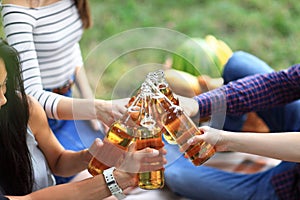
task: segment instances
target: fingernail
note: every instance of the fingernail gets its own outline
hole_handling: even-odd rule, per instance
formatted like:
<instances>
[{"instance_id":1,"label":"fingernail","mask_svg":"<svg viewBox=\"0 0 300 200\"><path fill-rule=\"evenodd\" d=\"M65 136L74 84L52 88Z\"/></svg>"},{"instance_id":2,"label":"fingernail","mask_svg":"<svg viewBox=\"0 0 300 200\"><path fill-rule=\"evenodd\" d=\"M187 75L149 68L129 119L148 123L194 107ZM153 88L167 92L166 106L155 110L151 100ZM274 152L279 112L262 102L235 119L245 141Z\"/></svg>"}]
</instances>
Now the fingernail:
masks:
<instances>
[{"instance_id":1,"label":"fingernail","mask_svg":"<svg viewBox=\"0 0 300 200\"><path fill-rule=\"evenodd\" d=\"M103 142L100 138L96 138L97 143L100 145L104 144L103 143Z\"/></svg>"},{"instance_id":2,"label":"fingernail","mask_svg":"<svg viewBox=\"0 0 300 200\"><path fill-rule=\"evenodd\" d=\"M153 149L152 154L154 156L155 156L159 155L159 151L155 149Z\"/></svg>"},{"instance_id":3,"label":"fingernail","mask_svg":"<svg viewBox=\"0 0 300 200\"><path fill-rule=\"evenodd\" d=\"M188 144L192 144L194 140L192 139L194 138L190 138L187 142Z\"/></svg>"}]
</instances>

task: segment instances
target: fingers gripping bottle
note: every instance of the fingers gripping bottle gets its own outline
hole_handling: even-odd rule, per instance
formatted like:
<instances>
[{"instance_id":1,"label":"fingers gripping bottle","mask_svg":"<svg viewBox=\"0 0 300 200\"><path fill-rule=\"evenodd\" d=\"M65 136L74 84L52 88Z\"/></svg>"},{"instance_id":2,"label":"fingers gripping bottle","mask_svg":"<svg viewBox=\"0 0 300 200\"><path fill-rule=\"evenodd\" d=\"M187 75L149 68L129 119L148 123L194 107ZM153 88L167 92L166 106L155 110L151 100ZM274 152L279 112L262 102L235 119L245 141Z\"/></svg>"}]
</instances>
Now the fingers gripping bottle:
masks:
<instances>
[{"instance_id":1,"label":"fingers gripping bottle","mask_svg":"<svg viewBox=\"0 0 300 200\"><path fill-rule=\"evenodd\" d=\"M97 152L97 155L92 158L89 163L88 168L89 173L94 176L103 173L104 170L110 167L115 165L119 160L123 158L124 153L127 151L129 146L134 139L134 135L139 123L138 121L140 111L140 107L138 106L139 102L138 103L139 98L136 98L134 102L128 107L127 112L123 115L121 119L113 123L107 133L103 141L104 145L100 152Z\"/></svg>"},{"instance_id":2,"label":"fingers gripping bottle","mask_svg":"<svg viewBox=\"0 0 300 200\"><path fill-rule=\"evenodd\" d=\"M189 117L185 114L183 110L180 106L176 105L171 101L164 95L160 95L160 98L157 99L157 104L163 108L166 112L162 120L165 128L170 134L172 136L183 152L185 152L185 156L188 157L195 166L198 166L202 164L215 154L215 150L213 146L205 142L200 142L194 145L190 145L186 142L193 136L203 134ZM151 82L147 81L155 91L155 87Z\"/></svg>"},{"instance_id":3,"label":"fingers gripping bottle","mask_svg":"<svg viewBox=\"0 0 300 200\"><path fill-rule=\"evenodd\" d=\"M161 129L163 128L161 124L161 126L157 123L155 106L153 98L153 94L150 87L143 84L141 94L143 99L141 109L144 113L141 115L140 125L137 130L136 145L136 149L139 150L149 147L153 148L158 150L162 148L164 145L162 141ZM139 182L139 186L140 188L149 190L161 188L164 186L164 168L155 171L143 172L138 174Z\"/></svg>"}]
</instances>

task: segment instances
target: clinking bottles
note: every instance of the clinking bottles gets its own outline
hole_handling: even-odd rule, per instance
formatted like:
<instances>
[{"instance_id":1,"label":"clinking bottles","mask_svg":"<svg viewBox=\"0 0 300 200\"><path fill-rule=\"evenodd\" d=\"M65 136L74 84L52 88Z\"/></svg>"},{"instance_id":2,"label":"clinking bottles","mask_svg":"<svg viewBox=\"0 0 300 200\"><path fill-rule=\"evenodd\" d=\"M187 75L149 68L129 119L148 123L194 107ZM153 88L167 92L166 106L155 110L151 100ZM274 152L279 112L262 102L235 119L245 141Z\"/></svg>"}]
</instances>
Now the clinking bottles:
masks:
<instances>
[{"instance_id":1,"label":"clinking bottles","mask_svg":"<svg viewBox=\"0 0 300 200\"><path fill-rule=\"evenodd\" d=\"M157 105L161 107L166 111L165 115L162 120L165 128L168 132L174 139L179 146L185 154L192 162L196 167L202 164L212 156L214 155L215 151L214 146L211 145L205 142L200 142L194 145L188 145L187 142L189 139L195 135L202 134L197 127L193 122L184 112L182 108L176 105L164 95L160 95L157 99ZM157 90L157 88L153 85L151 81L147 81L148 84L152 86L152 89Z\"/></svg>"},{"instance_id":2,"label":"clinking bottles","mask_svg":"<svg viewBox=\"0 0 300 200\"><path fill-rule=\"evenodd\" d=\"M143 84L141 88L141 92L142 100L141 109L143 112L143 114L139 116L141 117L140 121L140 125L137 130L136 145L136 149L139 150L149 147L159 150L164 146L162 139L161 131L163 127L156 119L157 112L156 111L156 105L154 104L153 93L148 85ZM138 184L140 188L145 189L156 189L164 187L164 168L154 171L139 173L138 177L140 182Z\"/></svg>"},{"instance_id":3,"label":"clinking bottles","mask_svg":"<svg viewBox=\"0 0 300 200\"><path fill-rule=\"evenodd\" d=\"M88 168L89 173L94 176L103 173L103 170L115 165L118 160L122 158L123 154L127 151L129 146L134 138L134 133L138 126L138 119L140 111L140 108L137 101L134 101L130 107L128 107L127 111L120 120L118 120L114 123L111 126L103 141L105 148L103 147L101 151L97 155L96 157L94 156L89 163Z\"/></svg>"},{"instance_id":4,"label":"clinking bottles","mask_svg":"<svg viewBox=\"0 0 300 200\"><path fill-rule=\"evenodd\" d=\"M195 166L199 166L209 159L210 157L214 155L215 151L213 146L205 142L200 142L194 145L188 145L187 142L190 138L196 135L202 134L193 122L183 111L179 106L173 106L169 107L168 111L166 116L165 127L172 136L180 147L185 153L185 154L192 162Z\"/></svg>"},{"instance_id":5,"label":"clinking bottles","mask_svg":"<svg viewBox=\"0 0 300 200\"><path fill-rule=\"evenodd\" d=\"M176 105L179 105L179 101L174 95L165 78L165 74L164 74L163 70L158 70L147 76L148 80L151 80L153 83L163 95L165 95L170 101ZM164 127L162 130L162 135L166 141L170 144L176 144L176 142L174 139L168 132ZM161 113L167 112L166 111L166 110L162 110Z\"/></svg>"}]
</instances>

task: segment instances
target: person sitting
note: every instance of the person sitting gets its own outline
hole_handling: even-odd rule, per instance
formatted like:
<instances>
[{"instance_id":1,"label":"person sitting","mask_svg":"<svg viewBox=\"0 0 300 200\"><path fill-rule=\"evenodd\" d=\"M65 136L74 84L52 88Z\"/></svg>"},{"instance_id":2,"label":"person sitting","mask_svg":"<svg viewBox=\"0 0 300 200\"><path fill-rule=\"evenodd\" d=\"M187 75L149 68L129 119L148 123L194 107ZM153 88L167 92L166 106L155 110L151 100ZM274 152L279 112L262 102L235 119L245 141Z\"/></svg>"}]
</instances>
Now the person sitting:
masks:
<instances>
[{"instance_id":1,"label":"person sitting","mask_svg":"<svg viewBox=\"0 0 300 200\"><path fill-rule=\"evenodd\" d=\"M192 98L180 97L181 104L186 112L191 116L199 115L203 117L224 114L225 122L221 128L215 123L209 124L210 128L205 127L199 128L205 133L192 139L190 143L204 140L214 145L217 151L237 151L272 157L283 161L270 169L258 173L246 174L227 172L220 169L204 166L196 168L183 157L177 160L166 171L165 175L167 184L171 190L183 196L193 199L261 199L299 199L300 195L299 172L299 149L300 111L300 65L296 64L287 69L276 72L264 62L256 57L246 52L239 51L234 53L225 66L223 74L225 85L214 90L199 95ZM243 115L251 111L256 111L269 127L271 133L266 134L244 133L231 133L240 131L244 120ZM220 131L216 129L222 129L227 131Z\"/></svg>"},{"instance_id":2,"label":"person sitting","mask_svg":"<svg viewBox=\"0 0 300 200\"><path fill-rule=\"evenodd\" d=\"M137 173L140 172L161 169L165 161L163 155L167 154L164 149L157 150L151 148L147 148L134 152L130 152L130 155L125 156L126 162L120 162L118 166L113 166L100 174L81 181L56 185L53 174L63 176L71 176L87 168L88 163L93 156L97 156L97 152L101 151L105 146L99 138L95 140L89 149L84 149L79 151L65 150L54 135L48 124L46 114L41 106L36 99L28 95L26 95L21 75L21 69L18 54L16 50L8 45L5 41L0 41L0 150L0 199L5 197L11 200L24 199L53 199L60 200L87 199L85 200L102 199L114 195L119 198L124 197L122 190L128 188L137 186ZM131 168L133 164L138 170L130 173L123 169ZM114 190L110 189L114 186Z\"/></svg>"},{"instance_id":3,"label":"person sitting","mask_svg":"<svg viewBox=\"0 0 300 200\"><path fill-rule=\"evenodd\" d=\"M92 23L90 15L89 0L46 0L3 0L1 3L1 11L5 36L8 43L19 52L20 59L22 70L22 75L26 94L31 95L38 100L46 112L50 126L53 132L65 149L79 151L91 145L95 138L103 138L105 134L104 129L101 125L103 123L108 126L121 116L124 111L125 102L120 104L118 100L114 101L95 99L87 78L84 67L79 42L84 30L90 28ZM76 176L66 177L62 177L56 176L57 183L64 183L72 180ZM79 98L73 97L73 86L77 86Z\"/></svg>"}]
</instances>

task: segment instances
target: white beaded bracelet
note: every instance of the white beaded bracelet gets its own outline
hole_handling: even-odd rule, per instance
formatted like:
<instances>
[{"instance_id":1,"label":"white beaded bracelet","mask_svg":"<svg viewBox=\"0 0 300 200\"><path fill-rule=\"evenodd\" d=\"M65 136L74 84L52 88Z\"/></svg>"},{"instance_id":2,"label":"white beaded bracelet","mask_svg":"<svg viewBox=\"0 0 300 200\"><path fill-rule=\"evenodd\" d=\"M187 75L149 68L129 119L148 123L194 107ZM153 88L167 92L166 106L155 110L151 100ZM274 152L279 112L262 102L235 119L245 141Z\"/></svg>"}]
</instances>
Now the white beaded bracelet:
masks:
<instances>
[{"instance_id":1,"label":"white beaded bracelet","mask_svg":"<svg viewBox=\"0 0 300 200\"><path fill-rule=\"evenodd\" d=\"M111 167L111 168L104 170L103 173L106 183L112 195L113 195L119 200L124 199L126 197L122 190L118 185L113 175L113 171L115 170L115 167Z\"/></svg>"}]
</instances>

